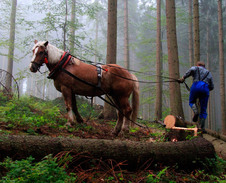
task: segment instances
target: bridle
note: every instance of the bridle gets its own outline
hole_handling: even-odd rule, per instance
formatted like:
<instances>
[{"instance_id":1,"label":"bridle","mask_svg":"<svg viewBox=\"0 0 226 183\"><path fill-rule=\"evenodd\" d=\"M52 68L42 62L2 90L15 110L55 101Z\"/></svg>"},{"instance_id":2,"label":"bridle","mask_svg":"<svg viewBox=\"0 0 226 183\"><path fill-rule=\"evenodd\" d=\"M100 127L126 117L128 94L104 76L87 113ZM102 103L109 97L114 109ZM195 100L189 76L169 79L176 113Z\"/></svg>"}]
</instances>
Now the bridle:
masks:
<instances>
[{"instance_id":1,"label":"bridle","mask_svg":"<svg viewBox=\"0 0 226 183\"><path fill-rule=\"evenodd\" d=\"M41 73L42 74L44 74L40 71L40 67L43 66L44 62L46 64L48 64L48 52L46 48L43 52L42 58L37 62L36 61L32 61L31 64L34 64L37 69L37 71ZM39 47L38 45L36 48ZM45 59L44 60L44 61L41 60ZM44 55L44 59L43 57Z\"/></svg>"}]
</instances>

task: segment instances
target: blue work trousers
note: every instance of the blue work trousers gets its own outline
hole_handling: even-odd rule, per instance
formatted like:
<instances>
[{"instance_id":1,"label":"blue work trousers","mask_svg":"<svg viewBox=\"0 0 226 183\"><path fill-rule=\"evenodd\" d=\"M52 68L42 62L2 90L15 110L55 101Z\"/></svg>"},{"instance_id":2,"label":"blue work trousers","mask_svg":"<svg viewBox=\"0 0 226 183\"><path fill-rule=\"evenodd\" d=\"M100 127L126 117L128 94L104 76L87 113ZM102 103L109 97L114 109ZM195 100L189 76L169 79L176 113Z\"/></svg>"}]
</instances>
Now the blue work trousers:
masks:
<instances>
[{"instance_id":1,"label":"blue work trousers","mask_svg":"<svg viewBox=\"0 0 226 183\"><path fill-rule=\"evenodd\" d=\"M209 96L209 89L208 84L202 81L198 81L193 83L191 89L190 88L189 104L191 108L194 104L195 104L197 99L199 99L200 105L200 113L199 117L202 118L206 119L207 115L207 108Z\"/></svg>"}]
</instances>

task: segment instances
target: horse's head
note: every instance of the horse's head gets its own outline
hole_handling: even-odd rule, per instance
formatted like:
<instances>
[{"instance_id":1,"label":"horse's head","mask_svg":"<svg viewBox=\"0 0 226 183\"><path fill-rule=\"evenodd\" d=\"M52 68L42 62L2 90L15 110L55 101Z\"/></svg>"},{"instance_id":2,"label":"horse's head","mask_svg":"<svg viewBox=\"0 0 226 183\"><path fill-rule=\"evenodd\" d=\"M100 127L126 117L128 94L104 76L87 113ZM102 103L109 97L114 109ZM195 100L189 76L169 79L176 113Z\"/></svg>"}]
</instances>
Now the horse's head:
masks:
<instances>
[{"instance_id":1,"label":"horse's head","mask_svg":"<svg viewBox=\"0 0 226 183\"><path fill-rule=\"evenodd\" d=\"M35 44L32 50L33 51L33 55L32 60L30 64L30 71L33 72L37 72L41 66L45 63L46 63L46 59L48 55L47 50L48 41L44 42L39 42L36 40L35 39Z\"/></svg>"}]
</instances>

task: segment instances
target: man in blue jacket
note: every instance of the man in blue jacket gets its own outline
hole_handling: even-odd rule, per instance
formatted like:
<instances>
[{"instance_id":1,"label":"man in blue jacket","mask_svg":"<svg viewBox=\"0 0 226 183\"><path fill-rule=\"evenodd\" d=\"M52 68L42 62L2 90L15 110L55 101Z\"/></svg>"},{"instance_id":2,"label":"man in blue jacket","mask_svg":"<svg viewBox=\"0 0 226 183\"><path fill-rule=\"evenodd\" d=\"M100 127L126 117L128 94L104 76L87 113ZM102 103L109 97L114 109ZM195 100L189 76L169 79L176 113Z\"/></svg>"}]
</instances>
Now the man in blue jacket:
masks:
<instances>
[{"instance_id":1,"label":"man in blue jacket","mask_svg":"<svg viewBox=\"0 0 226 183\"><path fill-rule=\"evenodd\" d=\"M200 117L200 122L201 130L206 133L205 128L205 120L207 116L207 111L206 113L209 96L209 91L213 90L214 86L212 76L210 72L205 68L205 63L200 61L199 61L196 66L191 67L184 75L181 79L177 80L181 83L182 83L186 80L185 79L191 76L193 77L193 83L190 90L189 103L190 106L194 113L193 121L197 123L198 117ZM200 105L200 113L199 115L198 109L196 105L196 100L199 99Z\"/></svg>"}]
</instances>

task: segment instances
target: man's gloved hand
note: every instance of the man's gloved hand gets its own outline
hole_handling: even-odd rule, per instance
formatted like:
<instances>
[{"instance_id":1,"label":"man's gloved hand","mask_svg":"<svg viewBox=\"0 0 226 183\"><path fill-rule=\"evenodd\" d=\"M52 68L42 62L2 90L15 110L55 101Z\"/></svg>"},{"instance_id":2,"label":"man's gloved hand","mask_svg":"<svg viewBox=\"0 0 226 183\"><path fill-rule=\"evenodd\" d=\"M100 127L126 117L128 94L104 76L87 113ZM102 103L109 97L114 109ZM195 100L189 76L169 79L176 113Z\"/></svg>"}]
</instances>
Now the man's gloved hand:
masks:
<instances>
[{"instance_id":1,"label":"man's gloved hand","mask_svg":"<svg viewBox=\"0 0 226 183\"><path fill-rule=\"evenodd\" d=\"M178 80L179 83L183 83L185 80L183 77L179 79Z\"/></svg>"}]
</instances>

